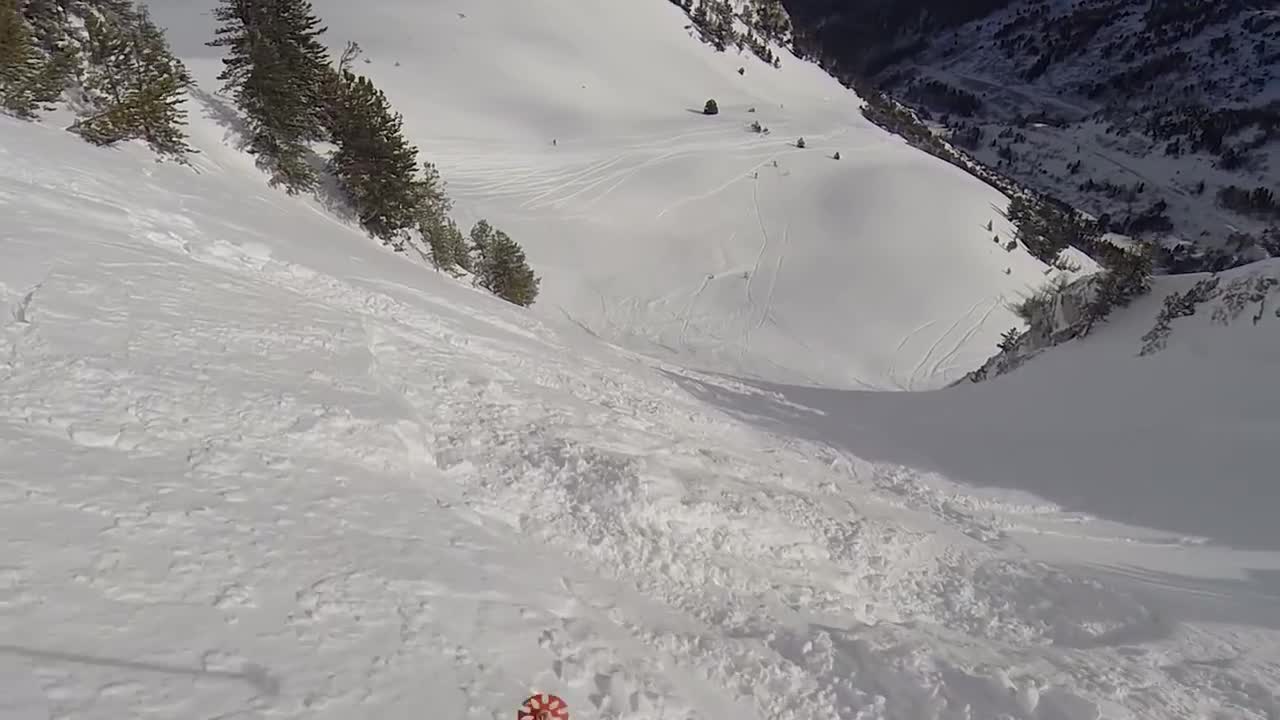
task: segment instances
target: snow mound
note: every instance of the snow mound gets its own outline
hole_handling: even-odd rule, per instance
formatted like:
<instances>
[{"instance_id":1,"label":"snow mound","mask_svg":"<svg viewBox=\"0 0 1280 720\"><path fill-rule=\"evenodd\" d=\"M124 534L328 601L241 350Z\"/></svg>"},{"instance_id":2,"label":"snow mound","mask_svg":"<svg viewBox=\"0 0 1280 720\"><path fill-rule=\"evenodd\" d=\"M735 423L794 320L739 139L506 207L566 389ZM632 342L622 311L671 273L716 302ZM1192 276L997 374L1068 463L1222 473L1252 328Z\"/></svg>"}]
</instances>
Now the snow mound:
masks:
<instances>
[{"instance_id":1,"label":"snow mound","mask_svg":"<svg viewBox=\"0 0 1280 720\"><path fill-rule=\"evenodd\" d=\"M1021 249L1007 254L992 238L1007 241L1013 231L999 215L1007 199L964 172L915 150L861 118L861 101L817 67L787 55L777 70L746 52L715 53L693 36L682 11L670 3L561 0L513 3L493 0L355 3L320 0L313 5L331 29L326 39L338 49L352 39L366 51L356 69L371 76L405 116L406 132L445 177L464 225L484 216L519 240L544 280L537 312L548 317L568 316L607 340L688 365L781 381L889 389L938 387L959 378L988 358L1001 333L1020 323L1005 306L1043 283L1045 267ZM162 0L151 4L179 53L208 90L214 87L219 62L203 44L211 35L210 18L185 3ZM707 98L718 100L720 115L700 115ZM754 120L771 130L767 135L750 132Z\"/></svg>"}]
</instances>

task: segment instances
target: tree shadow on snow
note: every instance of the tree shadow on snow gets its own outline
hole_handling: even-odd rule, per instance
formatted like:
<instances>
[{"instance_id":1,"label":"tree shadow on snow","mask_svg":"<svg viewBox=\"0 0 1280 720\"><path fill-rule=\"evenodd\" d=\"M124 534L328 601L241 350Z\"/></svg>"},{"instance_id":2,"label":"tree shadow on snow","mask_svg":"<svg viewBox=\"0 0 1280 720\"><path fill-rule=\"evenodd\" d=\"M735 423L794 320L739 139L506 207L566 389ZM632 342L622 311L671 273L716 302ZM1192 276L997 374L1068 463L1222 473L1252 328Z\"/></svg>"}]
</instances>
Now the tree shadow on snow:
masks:
<instances>
[{"instance_id":1,"label":"tree shadow on snow","mask_svg":"<svg viewBox=\"0 0 1280 720\"><path fill-rule=\"evenodd\" d=\"M733 378L697 377L663 371L689 393L743 421L779 435L797 437L846 451L864 460L896 464L939 475L976 488L998 488L1029 493L1053 502L1065 510L1174 534L1169 542L1186 542L1188 535L1238 549L1280 551L1280 523L1275 522L1275 508L1280 506L1273 468L1254 466L1274 442L1265 425L1253 431L1230 423L1231 431L1206 432L1196 420L1148 408L1107 405L1102 395L1115 389L1076 387L1069 393L1015 383L997 383L1015 376L933 392L876 392L787 386ZM1254 568L1245 580L1160 573L1142 569L1088 566L1087 571L1151 599L1180 617L1280 628L1280 571ZM1104 638L1105 644L1124 644L1132 637ZM1214 416L1197 420L1212 425Z\"/></svg>"},{"instance_id":2,"label":"tree shadow on snow","mask_svg":"<svg viewBox=\"0 0 1280 720\"><path fill-rule=\"evenodd\" d=\"M215 670L199 667L152 662L147 662L6 644L0 644L0 653L46 663L64 663L105 667L128 671L207 678L217 678L246 683L262 695L273 696L278 694L280 685L279 679L262 666L250 663L244 663L239 671Z\"/></svg>"},{"instance_id":3,"label":"tree shadow on snow","mask_svg":"<svg viewBox=\"0 0 1280 720\"><path fill-rule=\"evenodd\" d=\"M248 147L247 126L243 118L231 103L209 92L197 87L191 87L188 92L191 98L202 107L204 117L211 120L224 129L223 141L238 150L243 151Z\"/></svg>"},{"instance_id":4,"label":"tree shadow on snow","mask_svg":"<svg viewBox=\"0 0 1280 720\"><path fill-rule=\"evenodd\" d=\"M1118 389L1104 385L1072 387L1069 392L1012 375L985 383L926 393L886 393L787 386L739 379L723 384L672 374L673 379L689 392L745 420L779 434L794 435L842 449L867 460L888 462L937 473L959 483L1029 492L1064 508L1135 526L1202 538L1237 548L1280 550L1280 524L1274 521L1274 509L1280 505L1280 488L1274 481L1274 467L1256 467L1274 441L1266 423L1233 422L1229 405L1180 413L1113 401ZM1183 404L1194 401L1174 396L1167 402ZM809 408L812 412L796 414L796 407Z\"/></svg>"},{"instance_id":5,"label":"tree shadow on snow","mask_svg":"<svg viewBox=\"0 0 1280 720\"><path fill-rule=\"evenodd\" d=\"M211 120L224 129L223 141L241 152L247 152L249 145L248 126L243 116L228 100L198 88L191 88L190 95L203 109L204 117ZM356 225L358 219L349 200L330 171L326 158L314 150L309 150L305 159L307 164L317 173L318 185L310 195L339 222Z\"/></svg>"},{"instance_id":6,"label":"tree shadow on snow","mask_svg":"<svg viewBox=\"0 0 1280 720\"><path fill-rule=\"evenodd\" d=\"M836 447L868 460L894 463L938 474L964 484L1029 492L1065 508L1126 524L1195 537L1238 548L1280 551L1280 523L1274 522L1274 509L1280 505L1280 487L1273 481L1274 467L1255 467L1274 442L1265 423L1253 430L1243 421L1213 433L1215 416L1170 417L1171 413L1107 401L1115 388L1079 386L1066 392L1009 375L980 385L963 385L936 392L892 393L787 386L739 379L723 384L670 374L685 390L747 421L776 433L796 436Z\"/></svg>"}]
</instances>

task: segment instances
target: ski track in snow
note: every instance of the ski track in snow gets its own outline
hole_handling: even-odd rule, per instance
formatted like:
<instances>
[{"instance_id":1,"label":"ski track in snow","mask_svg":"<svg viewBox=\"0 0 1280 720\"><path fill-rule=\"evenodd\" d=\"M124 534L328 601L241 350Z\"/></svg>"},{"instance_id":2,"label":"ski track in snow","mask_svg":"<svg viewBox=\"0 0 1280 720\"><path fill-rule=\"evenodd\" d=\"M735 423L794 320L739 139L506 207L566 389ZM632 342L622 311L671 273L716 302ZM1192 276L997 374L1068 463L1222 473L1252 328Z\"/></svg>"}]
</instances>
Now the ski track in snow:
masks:
<instances>
[{"instance_id":1,"label":"ski track in snow","mask_svg":"<svg viewBox=\"0 0 1280 720\"><path fill-rule=\"evenodd\" d=\"M982 302L978 301L950 324L946 330L933 341L923 356L921 356L910 374L908 382L908 390L914 389L921 373L942 344L960 325L963 321L971 315Z\"/></svg>"},{"instance_id":2,"label":"ski track in snow","mask_svg":"<svg viewBox=\"0 0 1280 720\"><path fill-rule=\"evenodd\" d=\"M769 244L769 236L760 209L758 195L758 183L753 183L753 191L752 196L754 209L761 235L761 244L746 282L746 300L748 304L752 303L751 289L752 283L758 272L765 253Z\"/></svg>"},{"instance_id":3,"label":"ski track in snow","mask_svg":"<svg viewBox=\"0 0 1280 720\"><path fill-rule=\"evenodd\" d=\"M907 334L903 335L896 347L892 358L890 367L887 374L891 378L897 383L898 376L897 371L898 367L897 362L903 351L910 342L930 327L937 324L938 320L934 319L927 322L919 326ZM902 390L911 391L911 378L908 378L906 387L899 386Z\"/></svg>"},{"instance_id":4,"label":"ski track in snow","mask_svg":"<svg viewBox=\"0 0 1280 720\"><path fill-rule=\"evenodd\" d=\"M975 323L960 337L949 351L935 362L929 371L929 375L938 376L940 372L947 372L951 367L941 367L953 360L960 351L966 348L968 342L985 324L990 317L1001 305L1003 301L1003 297L996 297L991 305Z\"/></svg>"},{"instance_id":5,"label":"ski track in snow","mask_svg":"<svg viewBox=\"0 0 1280 720\"><path fill-rule=\"evenodd\" d=\"M706 289L714 276L712 275L705 275L697 290L693 293L685 310L681 327L680 340L681 345L686 344L688 329L694 308L697 300Z\"/></svg>"}]
</instances>

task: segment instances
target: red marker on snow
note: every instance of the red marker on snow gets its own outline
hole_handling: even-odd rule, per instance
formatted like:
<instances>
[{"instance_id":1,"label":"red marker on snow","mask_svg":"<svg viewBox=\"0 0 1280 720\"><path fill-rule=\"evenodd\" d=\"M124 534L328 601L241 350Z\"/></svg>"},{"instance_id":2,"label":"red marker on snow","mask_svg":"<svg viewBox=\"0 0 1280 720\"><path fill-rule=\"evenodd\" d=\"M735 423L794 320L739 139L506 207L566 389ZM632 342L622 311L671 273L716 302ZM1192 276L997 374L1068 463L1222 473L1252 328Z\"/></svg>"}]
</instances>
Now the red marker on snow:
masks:
<instances>
[{"instance_id":1,"label":"red marker on snow","mask_svg":"<svg viewBox=\"0 0 1280 720\"><path fill-rule=\"evenodd\" d=\"M540 693L529 697L520 708L517 713L517 720L569 720L567 705L562 699L555 695Z\"/></svg>"}]
</instances>

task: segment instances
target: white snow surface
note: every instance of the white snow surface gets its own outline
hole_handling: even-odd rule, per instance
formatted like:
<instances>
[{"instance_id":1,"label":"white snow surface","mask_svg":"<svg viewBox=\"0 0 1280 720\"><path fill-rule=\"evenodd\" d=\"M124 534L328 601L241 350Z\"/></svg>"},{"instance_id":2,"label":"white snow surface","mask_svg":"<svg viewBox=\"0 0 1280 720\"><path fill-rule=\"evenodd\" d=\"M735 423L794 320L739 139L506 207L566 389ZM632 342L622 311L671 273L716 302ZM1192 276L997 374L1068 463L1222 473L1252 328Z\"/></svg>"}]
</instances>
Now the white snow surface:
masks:
<instances>
[{"instance_id":1,"label":"white snow surface","mask_svg":"<svg viewBox=\"0 0 1280 720\"><path fill-rule=\"evenodd\" d=\"M371 63L388 80L405 68L396 102L413 103L412 78L423 85L417 139L453 180L461 211L487 215L528 243L546 278L542 314L516 308L381 248L313 200L273 191L241 151L215 97L193 102L193 168L157 162L144 147L92 148L58 127L0 119L0 596L0 718L509 718L528 693L553 692L568 700L573 718L928 720L1065 720L1280 717L1280 547L1263 514L1274 503L1275 355L1278 319L1241 317L1224 329L1199 316L1178 319L1163 352L1132 358L1160 300L1157 295L1077 348L979 386L923 393L841 393L840 386L933 386L984 353L986 302L1041 273L1025 253L997 249L981 225L997 195L867 128L836 105L856 103L794 59L774 88L808 138L843 123L866 144L839 162L786 154L762 201L812 203L794 226L880 228L886 240L811 245L784 307L834 338L793 359L792 340L712 342L746 303L704 290L675 355L634 353L665 332L649 302L701 250L690 223L731 224L733 194L700 198L670 227L645 220L651 204L688 192L741 138L690 113L633 103L635 93L682 103L682 83L716 85L721 107L757 102L764 89L732 91L738 63L687 38L668 5L544 2L512 4L429 5L316 3L332 26L453 43ZM522 209L528 189L571 162L637 162L655 162L559 205ZM1121 469L1139 468L1155 440L1125 443L1126 421L1169 432L1165 486L1081 464L1092 476L1073 479L1068 458L1102 448ZM1229 510L1206 508L1211 523L1130 509L1144 499L1161 511L1195 480L1252 530L1230 536ZM535 63L573 65L597 89L592 111L545 88L514 99L523 83L551 83ZM909 230L963 212L987 247L965 254L960 237L927 239ZM1236 443L1220 478L1176 453L1204 435ZM870 278L824 288L867 298L868 308L821 297L820 261L847 263ZM1165 405L1118 414L1125 391L1139 407L1169 388L1144 375L1196 384L1180 417ZM157 10L193 58L207 18L160 2ZM412 71L429 53L468 54L477 75L465 79ZM582 274L603 283L614 326L575 305ZM447 83L469 102L527 102L525 114L428 102ZM730 378L736 369L784 382L824 374L832 387L819 390ZM940 193L916 211L890 191L914 181ZM555 149L541 147L540 114L556 115L562 131ZM662 82L627 64L644 60L682 71ZM658 158L682 146L692 159L674 169ZM1079 393L1046 428L1033 423ZM1125 505L1107 510L1108 485ZM614 262L607 277L588 258Z\"/></svg>"},{"instance_id":2,"label":"white snow surface","mask_svg":"<svg viewBox=\"0 0 1280 720\"><path fill-rule=\"evenodd\" d=\"M337 52L350 39L366 51L355 69L372 77L404 115L406 133L442 171L464 227L483 216L521 242L544 281L537 314L573 319L611 342L689 365L776 381L858 388L915 389L944 386L985 361L1002 333L1020 323L1006 305L1043 284L1045 267L1021 248L1009 254L991 240L1007 241L1013 229L998 214L1008 203L1003 195L957 168L917 151L861 118L861 100L815 66L783 52L783 67L774 70L748 53L716 53L693 37L682 10L662 0L410 1L347 2L321 0L312 4L331 29L326 37ZM212 34L211 19L184 1L161 0L150 5L204 88L217 89L220 51L203 46ZM700 115L707 98L718 100L719 116ZM766 136L749 131L752 120L771 129Z\"/></svg>"}]
</instances>

